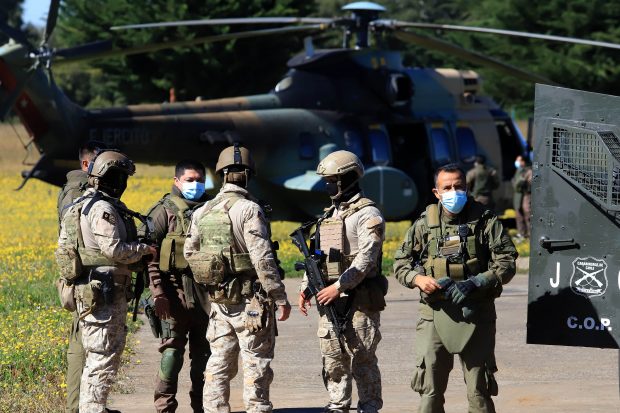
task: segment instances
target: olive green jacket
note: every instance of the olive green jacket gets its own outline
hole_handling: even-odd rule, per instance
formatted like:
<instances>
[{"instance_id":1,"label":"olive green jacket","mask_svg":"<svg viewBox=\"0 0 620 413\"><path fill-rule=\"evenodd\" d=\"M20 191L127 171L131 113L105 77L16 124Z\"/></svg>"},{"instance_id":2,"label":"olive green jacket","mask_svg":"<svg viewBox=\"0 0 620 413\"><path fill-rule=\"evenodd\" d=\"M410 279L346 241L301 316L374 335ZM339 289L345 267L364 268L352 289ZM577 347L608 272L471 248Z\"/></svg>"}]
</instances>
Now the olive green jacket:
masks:
<instances>
[{"instance_id":1,"label":"olive green jacket","mask_svg":"<svg viewBox=\"0 0 620 413\"><path fill-rule=\"evenodd\" d=\"M443 233L447 235L457 235L457 225L484 219L486 221L479 235L482 242L477 243L476 256L483 261L480 266L485 269L481 274L495 282L497 294L501 293L501 285L506 284L514 277L516 270L515 261L518 255L515 247L502 225L495 215L481 204L469 198L465 207L459 215L451 219L447 215L442 213L440 219ZM395 276L400 283L409 288L416 288L413 283L414 277L418 274L425 274L424 265L428 257L429 238L431 234L427 224L425 211L407 231L403 244L395 253L394 270ZM494 295L485 295L477 304L480 309L478 319L495 319ZM420 312L423 318L432 319L432 305L422 296Z\"/></svg>"},{"instance_id":2,"label":"olive green jacket","mask_svg":"<svg viewBox=\"0 0 620 413\"><path fill-rule=\"evenodd\" d=\"M155 242L159 248L169 231L173 231L176 227L178 219L175 212L166 208L162 202L164 197L175 196L182 198L188 205L191 209L196 209L203 205L209 198L206 194L199 200L195 201L185 199L177 187L173 185L171 193L167 194L150 209L148 216L152 219L153 227L153 232L150 236L151 241ZM183 290L184 286L182 278L183 274L174 272L166 273L149 271L149 274L159 274L159 277L151 275L148 281L149 288L153 295L164 293L160 285L160 277L166 277L177 290ZM194 304L200 306L206 311L208 311L208 291L196 283L192 282L192 295L194 298ZM139 233L144 234L144 226L141 226ZM185 292L186 300L189 298L187 292Z\"/></svg>"}]
</instances>

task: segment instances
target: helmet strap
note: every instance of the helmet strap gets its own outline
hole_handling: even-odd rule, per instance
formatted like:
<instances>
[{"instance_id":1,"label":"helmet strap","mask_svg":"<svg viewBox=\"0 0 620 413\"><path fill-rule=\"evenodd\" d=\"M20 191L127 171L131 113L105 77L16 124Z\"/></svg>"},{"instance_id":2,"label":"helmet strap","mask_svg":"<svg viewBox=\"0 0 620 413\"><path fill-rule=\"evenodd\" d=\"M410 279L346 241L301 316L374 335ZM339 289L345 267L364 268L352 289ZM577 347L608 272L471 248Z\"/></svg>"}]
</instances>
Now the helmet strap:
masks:
<instances>
[{"instance_id":1,"label":"helmet strap","mask_svg":"<svg viewBox=\"0 0 620 413\"><path fill-rule=\"evenodd\" d=\"M358 192L358 188L355 188L359 181L359 178L355 180L343 189L342 186L342 176L338 176L337 187L338 187L338 191L336 195L329 197L335 202L345 202ZM354 187L356 191L351 191Z\"/></svg>"}]
</instances>

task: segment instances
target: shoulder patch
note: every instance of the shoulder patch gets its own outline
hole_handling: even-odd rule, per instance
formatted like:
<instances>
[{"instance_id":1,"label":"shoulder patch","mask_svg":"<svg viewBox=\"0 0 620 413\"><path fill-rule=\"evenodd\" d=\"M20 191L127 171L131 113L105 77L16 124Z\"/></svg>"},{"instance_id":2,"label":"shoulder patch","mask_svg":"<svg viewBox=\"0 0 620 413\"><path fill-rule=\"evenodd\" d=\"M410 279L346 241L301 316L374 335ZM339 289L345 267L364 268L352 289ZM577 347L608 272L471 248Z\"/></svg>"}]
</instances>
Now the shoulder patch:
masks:
<instances>
[{"instance_id":1,"label":"shoulder patch","mask_svg":"<svg viewBox=\"0 0 620 413\"><path fill-rule=\"evenodd\" d=\"M108 212L103 212L103 219L110 223L110 224L114 225L116 224L116 220L113 214L112 214Z\"/></svg>"},{"instance_id":2,"label":"shoulder patch","mask_svg":"<svg viewBox=\"0 0 620 413\"><path fill-rule=\"evenodd\" d=\"M383 223L383 219L379 216L373 216L366 221L366 226L368 229L372 229L382 224Z\"/></svg>"}]
</instances>

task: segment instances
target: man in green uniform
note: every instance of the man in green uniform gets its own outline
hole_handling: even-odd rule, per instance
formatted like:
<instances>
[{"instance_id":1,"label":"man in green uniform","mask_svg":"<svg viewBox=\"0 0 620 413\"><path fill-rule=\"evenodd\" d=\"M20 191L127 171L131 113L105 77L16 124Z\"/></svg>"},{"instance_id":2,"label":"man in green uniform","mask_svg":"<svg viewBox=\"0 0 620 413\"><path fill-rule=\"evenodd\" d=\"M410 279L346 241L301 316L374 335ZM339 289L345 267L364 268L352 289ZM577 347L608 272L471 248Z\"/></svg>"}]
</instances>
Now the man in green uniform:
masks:
<instances>
[{"instance_id":1,"label":"man in green uniform","mask_svg":"<svg viewBox=\"0 0 620 413\"><path fill-rule=\"evenodd\" d=\"M496 170L493 168L486 165L486 159L482 154L475 157L474 167L466 174L467 188L469 193L473 198L476 201L486 206L493 211L495 206L492 191L499 187L499 178Z\"/></svg>"},{"instance_id":2,"label":"man in green uniform","mask_svg":"<svg viewBox=\"0 0 620 413\"><path fill-rule=\"evenodd\" d=\"M183 247L193 211L202 206L209 198L205 193L205 168L199 161L185 160L176 164L174 181L171 192L167 194L151 208L147 215L153 219L153 232L150 237L160 249L160 261L149 264L149 287L152 295L155 314L163 325L161 330L159 351L162 356L154 393L154 403L157 412L175 412L178 406L176 398L179 373L182 367L186 344L189 342L190 372L191 385L190 392L190 404L194 412L203 412L202 396L204 384L204 372L210 352L206 334L208 322L208 292L205 287L193 282L192 274L183 255Z\"/></svg>"},{"instance_id":3,"label":"man in green uniform","mask_svg":"<svg viewBox=\"0 0 620 413\"><path fill-rule=\"evenodd\" d=\"M513 206L516 216L516 223L518 232L517 236L521 238L529 238L530 234L531 197L531 192L532 170L529 160L522 156L518 156L515 161L516 172L512 179L513 193Z\"/></svg>"},{"instance_id":4,"label":"man in green uniform","mask_svg":"<svg viewBox=\"0 0 620 413\"><path fill-rule=\"evenodd\" d=\"M68 339L67 360L67 369L66 380L67 388L66 413L78 413L80 386L82 372L85 359L85 355L81 340L81 333L79 327L79 320L77 312L73 312L73 319ZM93 159L98 151L103 145L97 142L88 142L79 148L79 153L80 169L74 170L67 173L67 182L63 186L59 194L57 204L59 225L66 210L65 207L83 194L88 185L88 177L87 172L89 164Z\"/></svg>"},{"instance_id":5,"label":"man in green uniform","mask_svg":"<svg viewBox=\"0 0 620 413\"><path fill-rule=\"evenodd\" d=\"M456 165L447 165L436 170L434 192L439 204L431 204L407 232L404 242L395 255L394 272L399 282L407 287L420 289L420 319L417 324L415 345L416 365L411 387L421 395L420 412L444 412L444 396L453 362L454 354L459 354L466 384L470 412L495 412L492 396L498 392L494 374L497 370L494 356L496 315L494 301L501 293L503 284L509 283L515 273L516 249L494 213L467 196L464 172Z\"/></svg>"}]
</instances>

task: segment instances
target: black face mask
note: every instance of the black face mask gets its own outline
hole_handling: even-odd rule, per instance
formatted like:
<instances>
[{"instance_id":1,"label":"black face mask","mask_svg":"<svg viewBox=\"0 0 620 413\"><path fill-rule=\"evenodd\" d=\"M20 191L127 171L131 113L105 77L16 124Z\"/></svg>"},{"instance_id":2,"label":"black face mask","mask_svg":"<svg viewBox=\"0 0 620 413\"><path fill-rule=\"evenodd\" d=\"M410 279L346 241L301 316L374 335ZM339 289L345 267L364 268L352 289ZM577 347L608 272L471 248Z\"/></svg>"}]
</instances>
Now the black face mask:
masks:
<instances>
[{"instance_id":1,"label":"black face mask","mask_svg":"<svg viewBox=\"0 0 620 413\"><path fill-rule=\"evenodd\" d=\"M325 186L325 190L330 197L334 197L338 194L339 190L338 185L336 182L326 182Z\"/></svg>"},{"instance_id":2,"label":"black face mask","mask_svg":"<svg viewBox=\"0 0 620 413\"><path fill-rule=\"evenodd\" d=\"M120 171L114 170L110 170L104 177L100 178L99 183L100 189L107 193L111 197L119 199L127 188L128 175Z\"/></svg>"}]
</instances>

